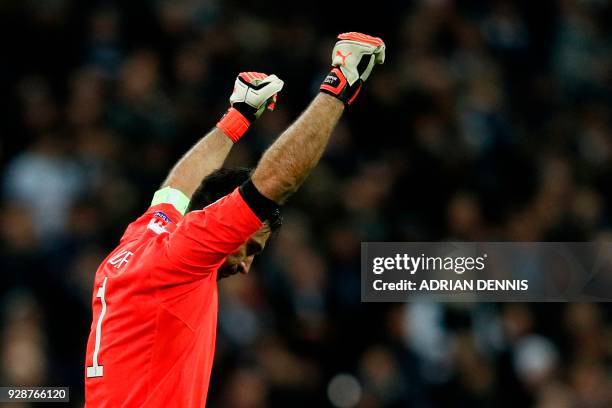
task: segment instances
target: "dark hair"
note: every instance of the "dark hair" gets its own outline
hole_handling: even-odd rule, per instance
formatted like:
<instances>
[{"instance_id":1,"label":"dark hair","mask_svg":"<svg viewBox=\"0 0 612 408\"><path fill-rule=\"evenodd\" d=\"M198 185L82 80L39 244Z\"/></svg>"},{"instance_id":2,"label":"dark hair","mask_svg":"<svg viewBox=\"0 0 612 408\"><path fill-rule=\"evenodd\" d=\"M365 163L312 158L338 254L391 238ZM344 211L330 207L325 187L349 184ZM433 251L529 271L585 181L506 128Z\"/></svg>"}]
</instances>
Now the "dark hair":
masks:
<instances>
[{"instance_id":1,"label":"dark hair","mask_svg":"<svg viewBox=\"0 0 612 408\"><path fill-rule=\"evenodd\" d=\"M250 178L251 169L244 167L235 167L233 168L222 168L214 171L203 179L200 185L194 193L189 204L187 211L199 210L229 194L235 189L240 186ZM278 230L282 224L282 217L280 210L276 209L266 221L268 222L272 231Z\"/></svg>"}]
</instances>

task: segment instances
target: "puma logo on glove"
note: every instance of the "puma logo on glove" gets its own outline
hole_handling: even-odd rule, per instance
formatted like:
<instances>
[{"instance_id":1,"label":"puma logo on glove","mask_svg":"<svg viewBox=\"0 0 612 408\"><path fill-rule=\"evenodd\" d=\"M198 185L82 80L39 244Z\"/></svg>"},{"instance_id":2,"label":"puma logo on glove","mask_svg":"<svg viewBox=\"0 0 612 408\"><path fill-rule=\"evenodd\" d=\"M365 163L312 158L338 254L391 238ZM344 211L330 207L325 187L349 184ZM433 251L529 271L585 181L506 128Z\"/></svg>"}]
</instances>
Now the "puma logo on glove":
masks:
<instances>
[{"instance_id":1,"label":"puma logo on glove","mask_svg":"<svg viewBox=\"0 0 612 408\"><path fill-rule=\"evenodd\" d=\"M362 87L363 83L367 80L373 69L374 65L384 63L385 55L385 45L382 39L364 34L355 32L340 34L332 54L332 70L323 82L320 88L322 92L327 93L343 101L346 105L350 105L355 99Z\"/></svg>"}]
</instances>

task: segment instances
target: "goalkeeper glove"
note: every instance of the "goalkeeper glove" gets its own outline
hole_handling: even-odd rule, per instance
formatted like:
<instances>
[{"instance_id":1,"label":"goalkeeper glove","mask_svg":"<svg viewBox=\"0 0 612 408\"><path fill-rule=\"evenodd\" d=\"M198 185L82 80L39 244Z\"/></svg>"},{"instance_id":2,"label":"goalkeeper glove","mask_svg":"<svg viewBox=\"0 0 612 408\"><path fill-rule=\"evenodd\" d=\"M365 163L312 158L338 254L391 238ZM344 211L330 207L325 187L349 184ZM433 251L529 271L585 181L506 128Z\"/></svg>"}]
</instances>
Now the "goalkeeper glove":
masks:
<instances>
[{"instance_id":1,"label":"goalkeeper glove","mask_svg":"<svg viewBox=\"0 0 612 408\"><path fill-rule=\"evenodd\" d=\"M382 39L356 32L350 32L338 35L339 40L335 45L332 55L332 69L321 85L320 90L337 98L349 106L353 102L371 73L375 64L383 64L385 57L385 45Z\"/></svg>"},{"instance_id":2,"label":"goalkeeper glove","mask_svg":"<svg viewBox=\"0 0 612 408\"><path fill-rule=\"evenodd\" d=\"M221 129L232 141L236 142L241 138L255 119L259 118L266 109L273 110L275 107L278 92L283 88L284 82L275 75L271 75L255 72L242 72L237 76L232 94L230 97L230 107L226 113L217 124L217 127Z\"/></svg>"}]
</instances>

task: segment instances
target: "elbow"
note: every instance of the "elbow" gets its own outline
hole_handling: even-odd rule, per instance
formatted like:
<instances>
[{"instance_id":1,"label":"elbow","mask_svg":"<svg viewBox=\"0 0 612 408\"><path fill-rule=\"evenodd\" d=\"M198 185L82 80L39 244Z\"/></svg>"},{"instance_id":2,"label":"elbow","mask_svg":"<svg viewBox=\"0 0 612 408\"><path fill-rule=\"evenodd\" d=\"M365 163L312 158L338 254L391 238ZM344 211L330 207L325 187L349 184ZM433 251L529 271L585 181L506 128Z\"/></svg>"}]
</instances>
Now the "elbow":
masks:
<instances>
[{"instance_id":1,"label":"elbow","mask_svg":"<svg viewBox=\"0 0 612 408\"><path fill-rule=\"evenodd\" d=\"M289 197L297 191L302 181L295 177L280 177L272 175L264 179L257 179L253 178L253 182L261 194L280 205L284 203Z\"/></svg>"},{"instance_id":2,"label":"elbow","mask_svg":"<svg viewBox=\"0 0 612 408\"><path fill-rule=\"evenodd\" d=\"M292 195L298 190L301 184L301 180L296 177L292 177L285 179L280 179L277 181L277 185L278 203L282 204Z\"/></svg>"}]
</instances>

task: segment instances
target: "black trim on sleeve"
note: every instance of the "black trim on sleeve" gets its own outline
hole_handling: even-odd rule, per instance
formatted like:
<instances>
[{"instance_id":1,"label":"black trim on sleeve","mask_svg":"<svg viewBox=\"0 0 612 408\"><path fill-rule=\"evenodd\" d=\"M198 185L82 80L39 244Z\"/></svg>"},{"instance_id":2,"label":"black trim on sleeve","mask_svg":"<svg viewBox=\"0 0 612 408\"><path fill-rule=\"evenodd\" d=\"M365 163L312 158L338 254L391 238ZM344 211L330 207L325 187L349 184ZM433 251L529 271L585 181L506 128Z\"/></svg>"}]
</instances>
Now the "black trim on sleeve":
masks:
<instances>
[{"instance_id":1,"label":"black trim on sleeve","mask_svg":"<svg viewBox=\"0 0 612 408\"><path fill-rule=\"evenodd\" d=\"M278 210L279 206L273 201L261 194L257 189L250 178L240 186L239 191L242 197L247 204L262 222L270 219L274 212Z\"/></svg>"}]
</instances>

